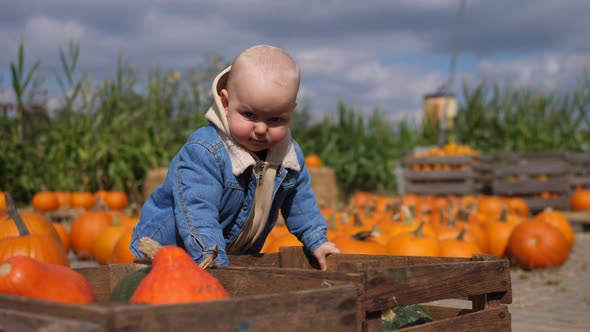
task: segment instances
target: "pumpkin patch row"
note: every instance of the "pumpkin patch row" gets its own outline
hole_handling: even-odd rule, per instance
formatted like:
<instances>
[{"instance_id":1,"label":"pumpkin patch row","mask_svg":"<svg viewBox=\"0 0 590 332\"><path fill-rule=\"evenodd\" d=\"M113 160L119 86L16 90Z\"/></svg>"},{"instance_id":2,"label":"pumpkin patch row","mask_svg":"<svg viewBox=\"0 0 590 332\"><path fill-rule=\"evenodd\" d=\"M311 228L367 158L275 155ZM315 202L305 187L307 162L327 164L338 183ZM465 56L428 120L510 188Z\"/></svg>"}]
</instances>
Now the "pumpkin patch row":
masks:
<instances>
[{"instance_id":1,"label":"pumpkin patch row","mask_svg":"<svg viewBox=\"0 0 590 332\"><path fill-rule=\"evenodd\" d=\"M112 191L100 190L93 193L84 191L76 192L54 191L41 191L34 194L30 203L34 209L41 212L48 212L72 208L91 209L99 202L105 205L108 209L115 210L121 210L126 208L129 204L129 197L124 191ZM6 200L6 193L0 191L0 211L7 211Z\"/></svg>"},{"instance_id":2,"label":"pumpkin patch row","mask_svg":"<svg viewBox=\"0 0 590 332\"><path fill-rule=\"evenodd\" d=\"M509 258L523 268L542 268L559 266L566 261L575 239L572 227L561 211L548 209L533 216L529 216L529 210L525 202L516 198L505 198L493 196L451 197L407 195L401 197L383 196L359 192L353 196L348 209L339 210L323 209L322 211L329 222L328 238L340 248L343 253L359 254L414 256L468 257L480 253ZM262 252L277 252L279 247L302 245L284 226L276 226L267 239Z\"/></svg>"}]
</instances>

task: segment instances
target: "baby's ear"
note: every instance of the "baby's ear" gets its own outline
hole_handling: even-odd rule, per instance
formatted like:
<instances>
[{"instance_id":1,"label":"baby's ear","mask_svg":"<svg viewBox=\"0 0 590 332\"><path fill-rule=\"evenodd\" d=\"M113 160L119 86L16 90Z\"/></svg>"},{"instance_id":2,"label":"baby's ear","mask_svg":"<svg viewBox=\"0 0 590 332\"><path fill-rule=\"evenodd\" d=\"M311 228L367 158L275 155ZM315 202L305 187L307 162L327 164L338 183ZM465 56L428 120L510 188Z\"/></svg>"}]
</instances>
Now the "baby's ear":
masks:
<instances>
[{"instance_id":1,"label":"baby's ear","mask_svg":"<svg viewBox=\"0 0 590 332\"><path fill-rule=\"evenodd\" d=\"M222 89L220 92L220 98L223 106L226 110L227 111L228 106L229 102L229 98L227 89Z\"/></svg>"}]
</instances>

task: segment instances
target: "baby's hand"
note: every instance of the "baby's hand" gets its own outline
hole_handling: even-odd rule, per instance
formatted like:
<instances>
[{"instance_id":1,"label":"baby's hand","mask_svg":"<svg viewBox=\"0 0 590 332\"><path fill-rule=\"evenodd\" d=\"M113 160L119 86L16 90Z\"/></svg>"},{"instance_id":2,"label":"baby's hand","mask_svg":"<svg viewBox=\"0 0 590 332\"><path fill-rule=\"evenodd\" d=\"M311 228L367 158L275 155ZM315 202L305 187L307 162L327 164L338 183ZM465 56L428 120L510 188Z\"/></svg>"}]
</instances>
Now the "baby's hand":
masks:
<instances>
[{"instance_id":1,"label":"baby's hand","mask_svg":"<svg viewBox=\"0 0 590 332\"><path fill-rule=\"evenodd\" d=\"M334 243L328 241L319 246L313 253L314 256L318 262L322 271L326 271L327 269L326 257L331 254L341 253L340 249L338 249Z\"/></svg>"}]
</instances>

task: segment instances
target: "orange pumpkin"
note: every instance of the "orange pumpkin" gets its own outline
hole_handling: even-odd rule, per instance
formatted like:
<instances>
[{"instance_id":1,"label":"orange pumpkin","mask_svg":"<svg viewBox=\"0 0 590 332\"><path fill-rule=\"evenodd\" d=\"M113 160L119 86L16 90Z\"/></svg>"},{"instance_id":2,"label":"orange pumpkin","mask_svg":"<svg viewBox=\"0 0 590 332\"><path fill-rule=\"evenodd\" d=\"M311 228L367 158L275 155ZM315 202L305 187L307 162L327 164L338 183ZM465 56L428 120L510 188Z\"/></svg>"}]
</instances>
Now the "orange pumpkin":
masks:
<instances>
[{"instance_id":1,"label":"orange pumpkin","mask_svg":"<svg viewBox=\"0 0 590 332\"><path fill-rule=\"evenodd\" d=\"M564 234L569 244L570 248L574 245L575 239L575 235L572 227L565 215L560 210L553 210L548 208L536 215L532 220L545 222L555 227Z\"/></svg>"},{"instance_id":2,"label":"orange pumpkin","mask_svg":"<svg viewBox=\"0 0 590 332\"><path fill-rule=\"evenodd\" d=\"M7 211L7 207L5 197L5 192L0 192L0 211Z\"/></svg>"},{"instance_id":3,"label":"orange pumpkin","mask_svg":"<svg viewBox=\"0 0 590 332\"><path fill-rule=\"evenodd\" d=\"M163 246L153 257L151 270L138 286L130 299L129 303L167 304L206 301L229 298L229 295L221 283L211 274L199 266L186 251L179 247L175 246Z\"/></svg>"},{"instance_id":4,"label":"orange pumpkin","mask_svg":"<svg viewBox=\"0 0 590 332\"><path fill-rule=\"evenodd\" d=\"M38 192L33 195L32 200L32 205L36 210L44 212L53 211L59 208L59 202L57 197L54 192L46 191Z\"/></svg>"},{"instance_id":5,"label":"orange pumpkin","mask_svg":"<svg viewBox=\"0 0 590 332\"><path fill-rule=\"evenodd\" d=\"M322 166L322 162L319 156L315 154L310 154L305 156L305 164L307 168L318 168Z\"/></svg>"},{"instance_id":6,"label":"orange pumpkin","mask_svg":"<svg viewBox=\"0 0 590 332\"><path fill-rule=\"evenodd\" d=\"M98 263L104 265L111 263L112 258L115 247L117 243L121 237L128 229L125 225L121 224L117 219L112 224L103 230L98 236L95 243L94 255Z\"/></svg>"},{"instance_id":7,"label":"orange pumpkin","mask_svg":"<svg viewBox=\"0 0 590 332\"><path fill-rule=\"evenodd\" d=\"M482 250L478 247L476 243L467 241L464 239L467 229L463 228L459 233L456 238L453 238L440 240L440 248L442 257L471 257L473 254L482 253Z\"/></svg>"},{"instance_id":8,"label":"orange pumpkin","mask_svg":"<svg viewBox=\"0 0 590 332\"><path fill-rule=\"evenodd\" d=\"M333 239L333 243L340 249L342 253L347 254L362 254L381 255L385 255L388 253L384 245L379 243L371 236L371 232L360 232L353 235L346 234L342 234Z\"/></svg>"},{"instance_id":9,"label":"orange pumpkin","mask_svg":"<svg viewBox=\"0 0 590 332\"><path fill-rule=\"evenodd\" d=\"M556 228L547 223L532 220L528 220L516 226L511 236L507 250L509 257L521 267L529 269L537 268L556 267L562 265L567 259L569 255L569 244L565 236Z\"/></svg>"},{"instance_id":10,"label":"orange pumpkin","mask_svg":"<svg viewBox=\"0 0 590 332\"><path fill-rule=\"evenodd\" d=\"M298 240L296 236L291 233L287 233L278 237L273 240L266 247L264 252L261 249L261 253L274 253L279 252L280 247L287 246L303 246L303 244Z\"/></svg>"},{"instance_id":11,"label":"orange pumpkin","mask_svg":"<svg viewBox=\"0 0 590 332\"><path fill-rule=\"evenodd\" d=\"M576 190L572 195L570 201L570 208L575 211L579 211L590 210L590 190Z\"/></svg>"},{"instance_id":12,"label":"orange pumpkin","mask_svg":"<svg viewBox=\"0 0 590 332\"><path fill-rule=\"evenodd\" d=\"M102 231L112 225L112 217L108 213L101 211L86 211L82 213L72 222L70 231L71 247L78 256L84 258L94 258L95 256L96 241Z\"/></svg>"},{"instance_id":13,"label":"orange pumpkin","mask_svg":"<svg viewBox=\"0 0 590 332\"><path fill-rule=\"evenodd\" d=\"M86 304L96 302L96 297L92 287L88 281L81 274L66 266L43 263L27 256L12 256L0 264L0 293L40 299L56 302L74 304Z\"/></svg>"},{"instance_id":14,"label":"orange pumpkin","mask_svg":"<svg viewBox=\"0 0 590 332\"><path fill-rule=\"evenodd\" d=\"M30 234L39 235L46 235L55 239L56 241L61 242L61 239L59 235L52 225L51 221L38 212L30 211L15 212L20 216ZM15 236L19 236L19 230L15 219L9 214L6 215L0 218L0 238Z\"/></svg>"},{"instance_id":15,"label":"orange pumpkin","mask_svg":"<svg viewBox=\"0 0 590 332\"><path fill-rule=\"evenodd\" d=\"M492 217L497 217L501 214L504 207L504 202L500 197L494 196L483 196L478 199L477 206L477 211L478 213Z\"/></svg>"},{"instance_id":16,"label":"orange pumpkin","mask_svg":"<svg viewBox=\"0 0 590 332\"><path fill-rule=\"evenodd\" d=\"M29 256L41 262L69 266L69 262L64 248L59 239L54 237L43 234L32 234L27 227L27 225L20 216L9 194L7 196L8 210L9 214L13 220L18 233L14 236L10 236L0 239L0 262L10 257L18 255ZM57 237L57 234L49 222L49 226Z\"/></svg>"},{"instance_id":17,"label":"orange pumpkin","mask_svg":"<svg viewBox=\"0 0 590 332\"><path fill-rule=\"evenodd\" d=\"M121 235L114 248L113 253L111 260L112 263L132 263L135 259L135 255L130 251L130 246L132 238L133 230L132 228L127 228L127 230Z\"/></svg>"},{"instance_id":18,"label":"orange pumpkin","mask_svg":"<svg viewBox=\"0 0 590 332\"><path fill-rule=\"evenodd\" d=\"M129 199L127 194L125 192L121 191L107 191L104 197L104 201L109 209L115 210L119 210L123 209L127 207L129 203Z\"/></svg>"},{"instance_id":19,"label":"orange pumpkin","mask_svg":"<svg viewBox=\"0 0 590 332\"><path fill-rule=\"evenodd\" d=\"M498 256L499 258L503 258L505 254L508 243L513 230L517 224L513 222L510 222L505 218L501 218L484 223L482 226L484 233L487 237L488 253Z\"/></svg>"},{"instance_id":20,"label":"orange pumpkin","mask_svg":"<svg viewBox=\"0 0 590 332\"><path fill-rule=\"evenodd\" d=\"M58 191L54 193L57 198L58 202L58 209L62 209L69 208L71 205L72 196L71 193L63 191Z\"/></svg>"},{"instance_id":21,"label":"orange pumpkin","mask_svg":"<svg viewBox=\"0 0 590 332\"><path fill-rule=\"evenodd\" d=\"M387 251L390 255L409 256L440 256L440 244L438 239L433 236L426 236L422 230L426 222L422 222L416 230L411 232L403 232L392 237L386 246Z\"/></svg>"},{"instance_id":22,"label":"orange pumpkin","mask_svg":"<svg viewBox=\"0 0 590 332\"><path fill-rule=\"evenodd\" d=\"M58 234L66 252L68 252L70 247L70 238L68 230L65 227L62 223L58 222L52 222L52 225Z\"/></svg>"},{"instance_id":23,"label":"orange pumpkin","mask_svg":"<svg viewBox=\"0 0 590 332\"><path fill-rule=\"evenodd\" d=\"M88 209L92 208L95 204L96 200L96 198L92 193L88 192L73 192L71 195L71 206L75 208L81 208Z\"/></svg>"}]
</instances>

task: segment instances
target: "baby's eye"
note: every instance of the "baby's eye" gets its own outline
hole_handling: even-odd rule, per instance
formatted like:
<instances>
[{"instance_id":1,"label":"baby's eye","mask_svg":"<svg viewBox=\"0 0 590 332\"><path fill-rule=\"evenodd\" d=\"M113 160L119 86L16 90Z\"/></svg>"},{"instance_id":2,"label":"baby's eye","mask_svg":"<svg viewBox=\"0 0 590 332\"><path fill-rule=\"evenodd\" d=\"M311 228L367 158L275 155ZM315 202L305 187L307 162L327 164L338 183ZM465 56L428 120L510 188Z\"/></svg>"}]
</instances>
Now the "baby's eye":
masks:
<instances>
[{"instance_id":1,"label":"baby's eye","mask_svg":"<svg viewBox=\"0 0 590 332\"><path fill-rule=\"evenodd\" d=\"M277 117L273 117L269 119L269 122L272 124L279 124L283 123L287 121L285 118Z\"/></svg>"},{"instance_id":2,"label":"baby's eye","mask_svg":"<svg viewBox=\"0 0 590 332\"><path fill-rule=\"evenodd\" d=\"M246 119L253 120L257 117L256 116L253 112L243 112L242 114Z\"/></svg>"}]
</instances>

